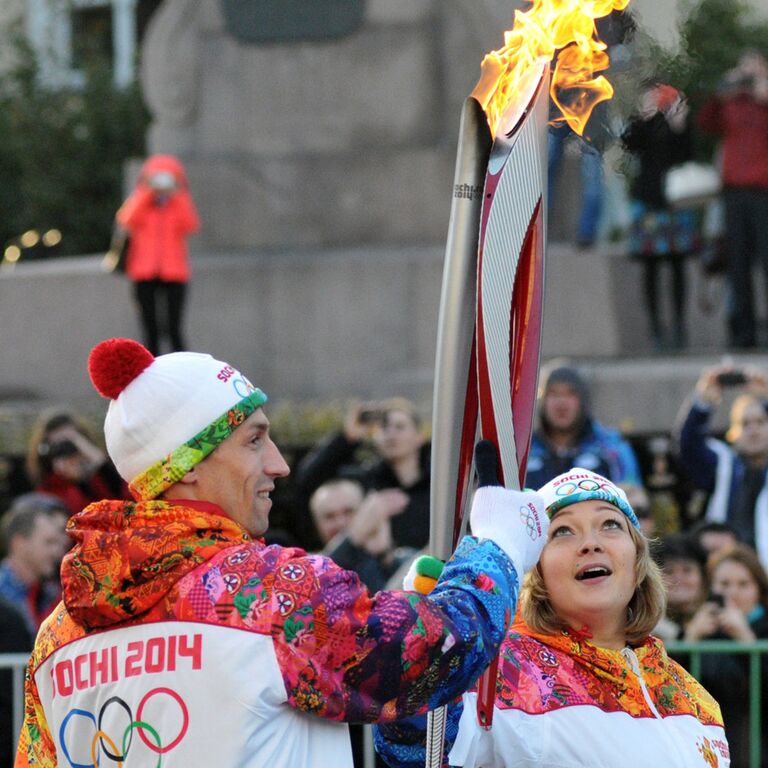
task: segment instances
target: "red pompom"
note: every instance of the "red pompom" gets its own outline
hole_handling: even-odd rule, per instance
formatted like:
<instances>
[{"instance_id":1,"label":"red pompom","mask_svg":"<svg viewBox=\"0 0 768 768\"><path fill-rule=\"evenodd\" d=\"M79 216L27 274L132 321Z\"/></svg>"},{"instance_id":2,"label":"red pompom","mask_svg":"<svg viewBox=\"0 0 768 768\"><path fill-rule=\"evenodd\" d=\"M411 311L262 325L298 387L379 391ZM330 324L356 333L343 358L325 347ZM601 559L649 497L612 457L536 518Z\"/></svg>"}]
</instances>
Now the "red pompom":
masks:
<instances>
[{"instance_id":1,"label":"red pompom","mask_svg":"<svg viewBox=\"0 0 768 768\"><path fill-rule=\"evenodd\" d=\"M91 380L95 388L102 396L115 400L125 388L129 384L151 364L155 358L147 349L138 342L130 339L120 338L113 338L101 342L92 349L88 361L88 369Z\"/></svg>"}]
</instances>

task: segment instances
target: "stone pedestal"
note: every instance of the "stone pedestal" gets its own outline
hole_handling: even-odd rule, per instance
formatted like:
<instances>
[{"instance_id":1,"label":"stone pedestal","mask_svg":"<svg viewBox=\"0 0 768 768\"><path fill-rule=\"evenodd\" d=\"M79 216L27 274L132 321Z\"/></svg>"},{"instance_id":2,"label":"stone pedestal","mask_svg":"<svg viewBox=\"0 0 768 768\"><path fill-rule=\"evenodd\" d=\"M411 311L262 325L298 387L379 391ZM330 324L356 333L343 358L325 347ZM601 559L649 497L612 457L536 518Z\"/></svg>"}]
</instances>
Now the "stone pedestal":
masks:
<instances>
[{"instance_id":1,"label":"stone pedestal","mask_svg":"<svg viewBox=\"0 0 768 768\"><path fill-rule=\"evenodd\" d=\"M153 18L143 46L141 82L153 119L149 137L149 151L177 153L185 162L202 220L201 249L235 249L313 245L444 243L461 105L476 81L484 53L503 44L503 28L511 26L511 8L503 0L438 2L434 0L368 0L363 26L346 37L325 41L260 44L239 43L226 31L218 1L166 0Z\"/></svg>"}]
</instances>

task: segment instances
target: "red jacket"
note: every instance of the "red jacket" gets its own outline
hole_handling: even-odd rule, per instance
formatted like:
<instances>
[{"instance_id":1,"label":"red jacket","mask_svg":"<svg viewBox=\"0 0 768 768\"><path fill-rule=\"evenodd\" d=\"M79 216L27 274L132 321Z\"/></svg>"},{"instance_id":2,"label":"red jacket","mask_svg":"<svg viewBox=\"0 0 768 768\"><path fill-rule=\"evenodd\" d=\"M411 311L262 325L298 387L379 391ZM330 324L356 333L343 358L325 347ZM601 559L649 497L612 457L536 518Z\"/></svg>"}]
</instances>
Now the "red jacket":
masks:
<instances>
[{"instance_id":1,"label":"red jacket","mask_svg":"<svg viewBox=\"0 0 768 768\"><path fill-rule=\"evenodd\" d=\"M747 94L739 94L729 98L713 97L703 107L698 117L698 123L702 130L722 137L723 157L722 179L725 186L755 188L768 190L768 104L760 104Z\"/></svg>"},{"instance_id":2,"label":"red jacket","mask_svg":"<svg viewBox=\"0 0 768 768\"><path fill-rule=\"evenodd\" d=\"M130 233L126 267L126 274L133 282L157 279L167 282L188 282L190 271L186 240L187 236L199 229L199 218L190 194L185 171L179 160L169 155L156 155L149 158L143 165L134 191L120 208L116 216L118 224ZM177 179L177 190L164 199L158 198L148 184L149 177L160 171L168 171Z\"/></svg>"}]
</instances>

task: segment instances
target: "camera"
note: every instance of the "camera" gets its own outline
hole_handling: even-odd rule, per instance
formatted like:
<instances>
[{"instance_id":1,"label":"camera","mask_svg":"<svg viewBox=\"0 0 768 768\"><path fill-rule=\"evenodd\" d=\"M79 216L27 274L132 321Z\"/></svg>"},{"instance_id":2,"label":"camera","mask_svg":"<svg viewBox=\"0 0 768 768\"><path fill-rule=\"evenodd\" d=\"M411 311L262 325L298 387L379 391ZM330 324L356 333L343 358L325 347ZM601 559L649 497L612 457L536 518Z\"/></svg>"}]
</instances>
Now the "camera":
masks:
<instances>
[{"instance_id":1,"label":"camera","mask_svg":"<svg viewBox=\"0 0 768 768\"><path fill-rule=\"evenodd\" d=\"M707 596L706 602L712 603L716 604L719 608L724 608L724 596L721 594L712 592Z\"/></svg>"},{"instance_id":2,"label":"camera","mask_svg":"<svg viewBox=\"0 0 768 768\"><path fill-rule=\"evenodd\" d=\"M752 75L739 72L734 72L732 75L728 76L721 81L718 88L719 92L725 95L754 90L755 85L755 81Z\"/></svg>"},{"instance_id":3,"label":"camera","mask_svg":"<svg viewBox=\"0 0 768 768\"><path fill-rule=\"evenodd\" d=\"M384 416L380 409L364 409L359 413L358 420L359 424L372 424L380 422Z\"/></svg>"},{"instance_id":4,"label":"camera","mask_svg":"<svg viewBox=\"0 0 768 768\"><path fill-rule=\"evenodd\" d=\"M745 384L747 380L746 374L740 370L732 370L720 373L717 377L717 383L722 387L737 386Z\"/></svg>"},{"instance_id":5,"label":"camera","mask_svg":"<svg viewBox=\"0 0 768 768\"><path fill-rule=\"evenodd\" d=\"M172 173L165 171L158 171L149 178L148 181L149 186L156 192L169 192L175 189L176 185L176 180Z\"/></svg>"}]
</instances>

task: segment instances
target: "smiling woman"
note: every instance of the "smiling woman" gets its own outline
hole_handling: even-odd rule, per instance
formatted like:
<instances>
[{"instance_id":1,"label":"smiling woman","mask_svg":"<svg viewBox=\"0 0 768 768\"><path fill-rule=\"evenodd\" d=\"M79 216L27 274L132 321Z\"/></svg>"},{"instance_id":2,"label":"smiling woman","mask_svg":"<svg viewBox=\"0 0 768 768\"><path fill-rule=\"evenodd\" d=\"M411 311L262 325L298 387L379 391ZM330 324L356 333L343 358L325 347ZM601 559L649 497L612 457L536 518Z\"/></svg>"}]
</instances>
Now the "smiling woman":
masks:
<instances>
[{"instance_id":1,"label":"smiling woman","mask_svg":"<svg viewBox=\"0 0 768 768\"><path fill-rule=\"evenodd\" d=\"M528 574L521 591L517 615L502 644L494 705L493 729L481 728L476 715L477 693L470 689L450 711L447 733L450 766L497 768L559 767L580 768L646 768L653 766L725 768L730 765L729 749L718 704L696 680L666 654L663 643L649 634L664 611L664 591L658 566L650 559L648 541L624 492L607 479L588 470L575 467L538 490L551 520L548 539L537 564ZM377 745L391 765L423 765L422 724L414 720L380 728Z\"/></svg>"}]
</instances>

